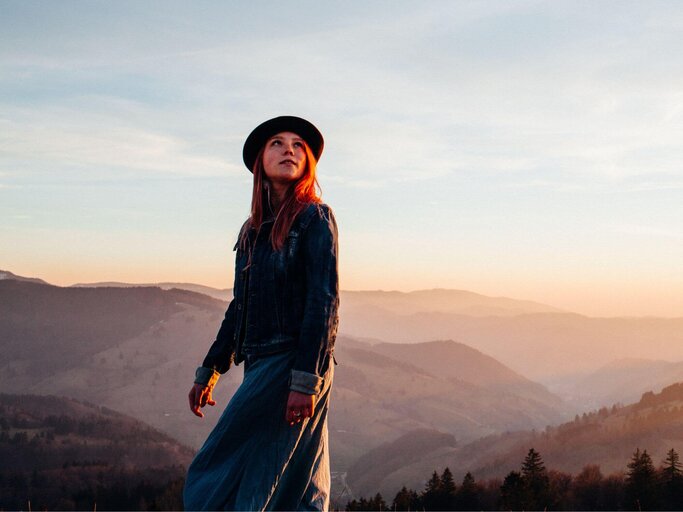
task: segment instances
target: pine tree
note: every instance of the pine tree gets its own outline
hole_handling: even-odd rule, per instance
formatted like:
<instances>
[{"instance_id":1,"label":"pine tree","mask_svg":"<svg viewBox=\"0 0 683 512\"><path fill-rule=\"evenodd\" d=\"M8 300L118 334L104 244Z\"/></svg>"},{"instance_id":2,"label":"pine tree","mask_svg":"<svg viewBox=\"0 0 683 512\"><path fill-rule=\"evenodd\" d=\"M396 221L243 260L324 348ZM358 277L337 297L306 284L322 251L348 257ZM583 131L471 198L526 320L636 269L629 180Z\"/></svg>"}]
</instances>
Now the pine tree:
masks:
<instances>
[{"instance_id":1,"label":"pine tree","mask_svg":"<svg viewBox=\"0 0 683 512\"><path fill-rule=\"evenodd\" d=\"M511 471L505 478L501 487L501 496L502 508L506 510L520 510L524 508L524 498L525 490L524 481L521 474L516 471Z\"/></svg>"},{"instance_id":2,"label":"pine tree","mask_svg":"<svg viewBox=\"0 0 683 512\"><path fill-rule=\"evenodd\" d=\"M382 511L387 510L387 506L385 501L379 491L374 497L369 500L367 510L378 511Z\"/></svg>"},{"instance_id":3,"label":"pine tree","mask_svg":"<svg viewBox=\"0 0 683 512\"><path fill-rule=\"evenodd\" d=\"M453 510L455 503L456 485L452 473L448 467L446 467L443 472L440 479L441 483L439 493L439 498L438 502L440 510Z\"/></svg>"},{"instance_id":4,"label":"pine tree","mask_svg":"<svg viewBox=\"0 0 683 512\"><path fill-rule=\"evenodd\" d=\"M524 495L524 508L532 510L542 510L548 508L550 504L550 485L548 475L540 454L532 447L528 453L522 465L522 478L525 490Z\"/></svg>"},{"instance_id":5,"label":"pine tree","mask_svg":"<svg viewBox=\"0 0 683 512\"><path fill-rule=\"evenodd\" d=\"M665 476L665 481L671 481L679 479L683 476L682 465L680 462L680 458L677 452L672 448L667 452L667 456L663 463L664 463L663 472Z\"/></svg>"},{"instance_id":6,"label":"pine tree","mask_svg":"<svg viewBox=\"0 0 683 512\"><path fill-rule=\"evenodd\" d=\"M441 479L436 471L434 471L424 490L421 495L421 499L424 510L439 510L439 502L441 487Z\"/></svg>"},{"instance_id":7,"label":"pine tree","mask_svg":"<svg viewBox=\"0 0 683 512\"><path fill-rule=\"evenodd\" d=\"M455 510L461 510L465 511L470 510L477 510L480 508L479 501L479 489L471 473L467 472L460 487L456 492L456 505Z\"/></svg>"},{"instance_id":8,"label":"pine tree","mask_svg":"<svg viewBox=\"0 0 683 512\"><path fill-rule=\"evenodd\" d=\"M418 495L416 491L406 488L404 485L401 490L396 495L392 503L392 510L403 511L417 510L421 508Z\"/></svg>"},{"instance_id":9,"label":"pine tree","mask_svg":"<svg viewBox=\"0 0 683 512\"><path fill-rule=\"evenodd\" d=\"M646 449L641 453L638 447L633 455L631 460L627 466L628 468L626 483L626 508L636 510L653 509L657 506L656 472L651 458Z\"/></svg>"},{"instance_id":10,"label":"pine tree","mask_svg":"<svg viewBox=\"0 0 683 512\"><path fill-rule=\"evenodd\" d=\"M662 488L663 508L669 510L683 510L683 476L682 465L678 453L672 448L667 452L667 456L663 462L663 466L661 470L661 480Z\"/></svg>"},{"instance_id":11,"label":"pine tree","mask_svg":"<svg viewBox=\"0 0 683 512\"><path fill-rule=\"evenodd\" d=\"M546 469L539 453L534 448L530 448L528 453L522 465L522 476L528 480L536 478L541 475L546 473Z\"/></svg>"}]
</instances>

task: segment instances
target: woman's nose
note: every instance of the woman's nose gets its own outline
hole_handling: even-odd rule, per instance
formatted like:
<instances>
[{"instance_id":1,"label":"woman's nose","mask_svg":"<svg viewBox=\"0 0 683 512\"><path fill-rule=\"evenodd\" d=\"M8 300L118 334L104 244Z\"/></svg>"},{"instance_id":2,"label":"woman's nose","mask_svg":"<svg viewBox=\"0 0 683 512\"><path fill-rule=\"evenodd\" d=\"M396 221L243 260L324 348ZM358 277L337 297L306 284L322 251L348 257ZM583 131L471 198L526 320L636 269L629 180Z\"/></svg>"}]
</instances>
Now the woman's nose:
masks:
<instances>
[{"instance_id":1,"label":"woman's nose","mask_svg":"<svg viewBox=\"0 0 683 512\"><path fill-rule=\"evenodd\" d=\"M285 144L284 147L285 154L286 153L294 155L293 145L291 144Z\"/></svg>"}]
</instances>

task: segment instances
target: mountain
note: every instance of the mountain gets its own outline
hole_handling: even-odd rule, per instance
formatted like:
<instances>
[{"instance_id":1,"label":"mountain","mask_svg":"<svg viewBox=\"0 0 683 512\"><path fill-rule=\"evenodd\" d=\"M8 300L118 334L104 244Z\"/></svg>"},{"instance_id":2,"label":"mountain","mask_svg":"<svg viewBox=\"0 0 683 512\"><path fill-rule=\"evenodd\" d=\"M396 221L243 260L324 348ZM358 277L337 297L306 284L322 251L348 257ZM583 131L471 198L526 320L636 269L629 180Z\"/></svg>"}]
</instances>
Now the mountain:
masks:
<instances>
[{"instance_id":1,"label":"mountain","mask_svg":"<svg viewBox=\"0 0 683 512\"><path fill-rule=\"evenodd\" d=\"M491 297L467 291L437 288L410 292L386 291L340 291L340 333L359 339L408 343L445 339L452 339L491 355L503 364L528 377L551 387L564 377L575 381L610 363L615 357L683 361L683 317L673 318L632 317L618 318L593 318L565 311L540 303L503 297ZM221 300L230 300L232 289L220 289L189 283L154 283L145 285L107 282L103 283L77 284L73 287L158 287L164 289L182 289L208 295Z\"/></svg>"},{"instance_id":2,"label":"mountain","mask_svg":"<svg viewBox=\"0 0 683 512\"><path fill-rule=\"evenodd\" d=\"M15 395L2 393L0 397L0 428L6 434L2 439L2 453L0 457L0 470L17 469L25 470L57 468L70 461L96 460L109 465L128 465L138 468L152 468L172 466L186 466L192 460L194 450L179 443L169 436L136 419L108 408L70 398L47 395ZM33 457L26 451L40 452L40 456ZM17 443L10 442L16 437Z\"/></svg>"},{"instance_id":3,"label":"mountain","mask_svg":"<svg viewBox=\"0 0 683 512\"><path fill-rule=\"evenodd\" d=\"M370 311L384 312L402 315L424 312L432 312L462 314L472 316L510 316L527 313L550 312L561 312L562 310L540 303L503 297L491 297L468 291L467 290L433 289L408 292L388 291L340 291L341 314L345 316L357 311L365 312ZM221 289L190 283L167 282L138 284L119 282L97 282L93 283L77 283L71 287L123 287L152 286L164 289L178 288L205 294L221 300L230 300L232 296L232 289Z\"/></svg>"},{"instance_id":4,"label":"mountain","mask_svg":"<svg viewBox=\"0 0 683 512\"><path fill-rule=\"evenodd\" d=\"M107 288L66 288L9 280L0 282L0 365L0 389L13 393L60 394L105 405L140 419L192 446L198 446L211 430L213 424L198 419L187 412L187 393L192 383L195 368L199 365L216 333L225 312L225 303L203 295L184 290L163 290L157 287ZM233 393L241 379L241 366L222 379L216 390L218 396ZM149 399L139 400L142 392Z\"/></svg>"},{"instance_id":5,"label":"mountain","mask_svg":"<svg viewBox=\"0 0 683 512\"><path fill-rule=\"evenodd\" d=\"M396 439L413 430L440 430L454 436L458 442L467 442L487 434L512 429L540 428L560 422L564 417L562 401L539 385L535 385L481 353L450 341L427 343L414 347L415 352L424 354L420 361L412 361L404 345L392 344L370 345L342 336L337 341L335 353L340 365L335 368L335 380L330 420L332 452L336 454L337 469L344 472L353 461L383 441ZM491 366L499 366L501 379L490 373L487 380L471 378L456 371L459 366L467 366L473 369L472 375L485 374ZM455 371L427 367L424 362L437 359Z\"/></svg>"},{"instance_id":6,"label":"mountain","mask_svg":"<svg viewBox=\"0 0 683 512\"><path fill-rule=\"evenodd\" d=\"M577 475L588 464L598 464L604 475L623 471L636 448L646 449L657 466L672 447L680 454L683 448L683 381L666 387L660 393L646 392L637 403L621 407L606 408L576 417L574 421L547 428L543 432L531 431L508 432L485 437L466 444L455 444L441 439L438 432L431 432L432 443L420 454L415 454L400 465L365 464L352 466L346 477L351 494L370 496L379 491L385 496L393 496L403 485L418 490L424 488L425 481L434 469L440 472L449 466L457 482L469 471L480 481L492 478L502 478L512 470L517 471L528 451L532 447L541 454L547 468ZM424 437L424 433L414 432L405 436L400 443L388 442L375 448L367 457L372 461L372 455L391 461L400 456L404 447Z\"/></svg>"},{"instance_id":7,"label":"mountain","mask_svg":"<svg viewBox=\"0 0 683 512\"><path fill-rule=\"evenodd\" d=\"M220 325L226 304L209 297L184 290L152 288L65 288L9 281L0 283L0 300L12 306L0 311L0 338L7 341L0 345L0 388L9 392L65 395L102 404L140 419L196 448L202 443L241 380L242 365L235 367L220 379L214 395L219 404L202 421L188 412L187 397L196 366L201 362ZM426 343L415 348L421 356L412 361L408 346L386 344L372 345L339 335L336 345L337 362L330 423L330 439L335 466L343 471L367 450L416 429L437 429L446 431L462 442L509 429L539 428L565 420L562 400L480 352L451 341ZM150 399L140 401L141 392ZM429 362L440 363L429 369Z\"/></svg>"},{"instance_id":8,"label":"mountain","mask_svg":"<svg viewBox=\"0 0 683 512\"><path fill-rule=\"evenodd\" d=\"M545 312L563 312L559 308L531 301L515 299L504 297L491 297L468 291L436 288L409 292L389 291L341 291L340 302L344 316L358 312L390 313L397 315L412 315L418 313L437 313L458 314L481 317L488 316L512 316L522 314Z\"/></svg>"},{"instance_id":9,"label":"mountain","mask_svg":"<svg viewBox=\"0 0 683 512\"><path fill-rule=\"evenodd\" d=\"M28 282L32 282L44 284L49 284L42 280L43 279L25 277L16 275L11 272L3 270L0 270L0 280L14 280Z\"/></svg>"},{"instance_id":10,"label":"mountain","mask_svg":"<svg viewBox=\"0 0 683 512\"><path fill-rule=\"evenodd\" d=\"M619 357L659 359L674 361L683 360L683 318L593 318L572 313L547 312L527 313L510 316L491 316L481 317L462 314L435 312L417 312L410 314L399 314L378 308L364 309L346 309L340 323L340 331L350 336L372 338L399 343L413 343L442 339L452 339L491 355L503 364L533 380L548 384L558 377L589 373Z\"/></svg>"},{"instance_id":11,"label":"mountain","mask_svg":"<svg viewBox=\"0 0 683 512\"><path fill-rule=\"evenodd\" d=\"M34 508L57 509L92 509L94 504L105 510L145 508L154 504L161 510L180 506L180 484L193 454L192 450L139 421L110 409L63 397L48 396L0 394L0 509L20 510L30 501Z\"/></svg>"},{"instance_id":12,"label":"mountain","mask_svg":"<svg viewBox=\"0 0 683 512\"><path fill-rule=\"evenodd\" d=\"M419 290L411 292L385 291L342 291L340 299L341 306L344 316L358 312L391 313L397 315L411 315L417 313L440 313L457 314L471 316L512 316L527 313L538 313L561 312L562 310L541 303L525 300L513 299L506 297L491 297L464 290L451 290L440 288L435 288L430 290Z\"/></svg>"},{"instance_id":13,"label":"mountain","mask_svg":"<svg viewBox=\"0 0 683 512\"><path fill-rule=\"evenodd\" d=\"M350 489L365 491L365 495L374 495L372 490L381 488L386 475L400 474L405 467L413 467L415 460L420 460L425 475L429 475L433 469L430 462L444 453L451 453L457 444L454 435L429 429L415 429L390 442L385 443L371 450L359 457L355 463L349 468L346 478L346 483ZM384 494L388 499L394 494Z\"/></svg>"},{"instance_id":14,"label":"mountain","mask_svg":"<svg viewBox=\"0 0 683 512\"><path fill-rule=\"evenodd\" d=\"M186 303L206 307L213 307L216 312L222 309L219 302L202 295L179 290L167 294L158 288L92 288L74 289L14 280L2 280L0 284L0 302L4 305L0 312L0 361L19 360L27 359L30 363L26 370L42 374L53 370L55 361L68 361L71 366L80 366L83 358L99 352L152 328L163 329L162 323L173 314L182 311L182 304ZM59 341L69 341L69 353L63 353L65 347L55 342L55 336L59 336Z\"/></svg>"},{"instance_id":15,"label":"mountain","mask_svg":"<svg viewBox=\"0 0 683 512\"><path fill-rule=\"evenodd\" d=\"M70 286L76 288L96 288L105 287L110 288L114 287L119 288L146 287L157 287L164 290L177 289L185 290L206 295L222 301L227 301L232 299L232 289L220 289L203 285L191 283L169 282L149 283L139 284L120 282L97 282L93 283L77 283Z\"/></svg>"},{"instance_id":16,"label":"mountain","mask_svg":"<svg viewBox=\"0 0 683 512\"><path fill-rule=\"evenodd\" d=\"M553 390L585 410L619 403L621 404L634 402L641 396L644 390L651 390L656 392L673 383L683 381L683 361L675 362L656 360L629 358L621 358L615 360L587 375L580 376L574 375L556 380L550 384Z\"/></svg>"},{"instance_id":17,"label":"mountain","mask_svg":"<svg viewBox=\"0 0 683 512\"><path fill-rule=\"evenodd\" d=\"M553 407L559 406L559 400L543 386L531 381L502 364L494 358L464 344L448 340L406 344L390 343L381 343L373 346L372 350L400 361L408 362L438 377L454 381L464 381L494 391L514 394L527 397Z\"/></svg>"}]
</instances>

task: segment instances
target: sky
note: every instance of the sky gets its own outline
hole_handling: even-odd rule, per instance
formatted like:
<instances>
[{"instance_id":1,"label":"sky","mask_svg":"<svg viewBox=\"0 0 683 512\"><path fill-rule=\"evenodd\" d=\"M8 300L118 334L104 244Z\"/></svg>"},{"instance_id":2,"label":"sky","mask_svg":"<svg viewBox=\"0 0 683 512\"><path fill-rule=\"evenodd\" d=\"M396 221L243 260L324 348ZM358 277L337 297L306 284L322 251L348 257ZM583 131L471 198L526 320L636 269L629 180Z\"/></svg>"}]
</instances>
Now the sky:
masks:
<instances>
[{"instance_id":1,"label":"sky","mask_svg":"<svg viewBox=\"0 0 683 512\"><path fill-rule=\"evenodd\" d=\"M210 1L0 1L0 269L62 285L94 281L191 282L222 288L232 287L235 239L250 210L252 177L240 160L243 140L258 123L279 115L298 115L314 122L326 139L318 170L323 200L333 208L338 223L340 287L344 290L408 290L448 288L536 301L590 316L683 316L683 2L442 1L246 2Z\"/></svg>"}]
</instances>

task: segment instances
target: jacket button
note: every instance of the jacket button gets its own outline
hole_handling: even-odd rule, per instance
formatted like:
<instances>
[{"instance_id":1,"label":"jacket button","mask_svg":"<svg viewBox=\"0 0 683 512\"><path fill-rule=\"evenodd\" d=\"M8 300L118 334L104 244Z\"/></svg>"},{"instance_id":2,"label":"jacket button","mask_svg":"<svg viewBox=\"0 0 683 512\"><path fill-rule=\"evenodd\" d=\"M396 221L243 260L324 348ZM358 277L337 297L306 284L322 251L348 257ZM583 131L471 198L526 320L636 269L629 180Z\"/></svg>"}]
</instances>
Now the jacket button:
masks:
<instances>
[{"instance_id":1,"label":"jacket button","mask_svg":"<svg viewBox=\"0 0 683 512\"><path fill-rule=\"evenodd\" d=\"M241 310L242 309L242 305L240 304L238 304L237 307L238 310Z\"/></svg>"}]
</instances>

